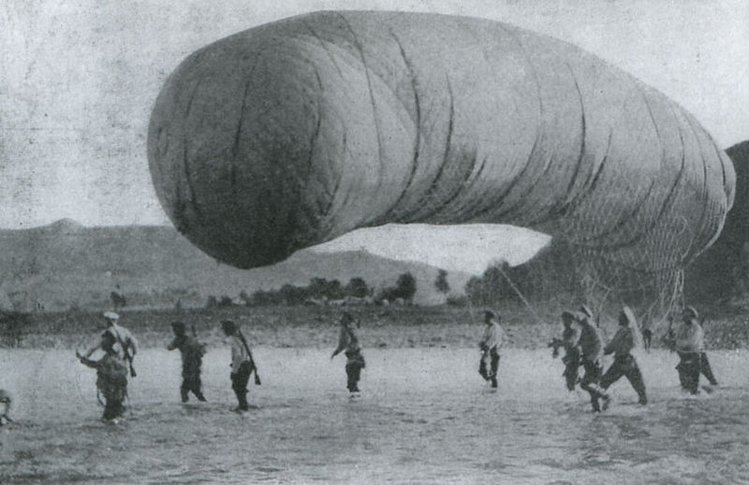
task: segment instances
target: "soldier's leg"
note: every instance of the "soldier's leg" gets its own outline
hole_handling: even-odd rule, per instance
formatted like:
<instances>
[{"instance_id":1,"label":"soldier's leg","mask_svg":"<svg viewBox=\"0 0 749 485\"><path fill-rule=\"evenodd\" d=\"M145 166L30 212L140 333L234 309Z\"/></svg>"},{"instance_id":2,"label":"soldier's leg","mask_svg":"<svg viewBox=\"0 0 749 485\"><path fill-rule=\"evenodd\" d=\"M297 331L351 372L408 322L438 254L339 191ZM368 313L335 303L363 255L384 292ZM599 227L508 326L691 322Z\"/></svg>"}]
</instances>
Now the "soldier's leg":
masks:
<instances>
[{"instance_id":1,"label":"soldier's leg","mask_svg":"<svg viewBox=\"0 0 749 485\"><path fill-rule=\"evenodd\" d=\"M693 394L697 394L699 391L699 382L700 368L699 355L694 353L679 353L681 360L677 367L679 371L682 388Z\"/></svg>"},{"instance_id":2,"label":"soldier's leg","mask_svg":"<svg viewBox=\"0 0 749 485\"><path fill-rule=\"evenodd\" d=\"M683 390L691 391L692 387L692 384L690 368L690 358L689 353L677 352L680 360L676 367L678 374L680 385Z\"/></svg>"},{"instance_id":3,"label":"soldier's leg","mask_svg":"<svg viewBox=\"0 0 749 485\"><path fill-rule=\"evenodd\" d=\"M491 354L491 385L494 389L498 387L498 383L497 379L500 360L500 356L496 349L492 349Z\"/></svg>"},{"instance_id":4,"label":"soldier's leg","mask_svg":"<svg viewBox=\"0 0 749 485\"><path fill-rule=\"evenodd\" d=\"M626 377L638 395L638 403L643 405L647 404L647 398L645 385L640 369L633 357L629 366L625 374Z\"/></svg>"},{"instance_id":5,"label":"soldier's leg","mask_svg":"<svg viewBox=\"0 0 749 485\"><path fill-rule=\"evenodd\" d=\"M680 385L682 389L686 390L688 387L688 381L686 375L684 367L685 365L682 358L675 368L677 371Z\"/></svg>"},{"instance_id":6,"label":"soldier's leg","mask_svg":"<svg viewBox=\"0 0 749 485\"><path fill-rule=\"evenodd\" d=\"M205 403L206 399L202 392L202 382L199 374L195 376L192 391L198 400Z\"/></svg>"},{"instance_id":7,"label":"soldier's leg","mask_svg":"<svg viewBox=\"0 0 749 485\"><path fill-rule=\"evenodd\" d=\"M239 406L237 407L241 410L245 410L249 409L247 398L247 384L249 379L251 368L248 362L244 362L237 373L232 374L232 386L238 401Z\"/></svg>"},{"instance_id":8,"label":"soldier's leg","mask_svg":"<svg viewBox=\"0 0 749 485\"><path fill-rule=\"evenodd\" d=\"M188 402L189 398L188 394L190 389L187 378L183 376L183 380L181 385L180 390L181 401L184 403Z\"/></svg>"},{"instance_id":9,"label":"soldier's leg","mask_svg":"<svg viewBox=\"0 0 749 485\"><path fill-rule=\"evenodd\" d=\"M580 382L580 387L584 390L589 393L593 411L597 412L601 410L599 403L599 399L603 398L605 395L598 385L601 377L601 366L595 362L588 361L584 361L583 365L585 373Z\"/></svg>"},{"instance_id":10,"label":"soldier's leg","mask_svg":"<svg viewBox=\"0 0 749 485\"><path fill-rule=\"evenodd\" d=\"M361 367L357 362L346 363L347 383L347 389L351 392L359 392L358 386L358 382L360 378Z\"/></svg>"},{"instance_id":11,"label":"soldier's leg","mask_svg":"<svg viewBox=\"0 0 749 485\"><path fill-rule=\"evenodd\" d=\"M613 363L602 377L600 382L600 386L604 391L608 389L612 384L621 378L624 374L624 370L620 361L615 359Z\"/></svg>"},{"instance_id":12,"label":"soldier's leg","mask_svg":"<svg viewBox=\"0 0 749 485\"><path fill-rule=\"evenodd\" d=\"M122 403L122 400L115 397L111 396L108 398L105 397L105 406L103 415L103 419L108 420L112 420L122 415L124 410Z\"/></svg>"},{"instance_id":13,"label":"soldier's leg","mask_svg":"<svg viewBox=\"0 0 749 485\"><path fill-rule=\"evenodd\" d=\"M487 356L486 352L482 354L482 355L479 366L479 373L484 380L489 380L490 376L489 375L489 370L487 360Z\"/></svg>"},{"instance_id":14,"label":"soldier's leg","mask_svg":"<svg viewBox=\"0 0 749 485\"><path fill-rule=\"evenodd\" d=\"M105 420L111 420L117 417L116 409L112 400L106 400L105 405L105 406L102 418Z\"/></svg>"},{"instance_id":15,"label":"soldier's leg","mask_svg":"<svg viewBox=\"0 0 749 485\"><path fill-rule=\"evenodd\" d=\"M609 407L611 399L606 391L611 385L622 377L625 373L624 365L619 359L615 359L613 363L602 377L599 386L603 403L603 409L605 410Z\"/></svg>"},{"instance_id":16,"label":"soldier's leg","mask_svg":"<svg viewBox=\"0 0 749 485\"><path fill-rule=\"evenodd\" d=\"M577 378L577 369L573 369L569 363L565 366L565 370L562 375L565 377L565 381L566 387L570 392L574 390L576 384Z\"/></svg>"},{"instance_id":17,"label":"soldier's leg","mask_svg":"<svg viewBox=\"0 0 749 485\"><path fill-rule=\"evenodd\" d=\"M190 371L185 374L184 381L184 385L187 392L191 392L201 401L205 401L201 391L202 385L200 377L200 372L194 369L190 369Z\"/></svg>"},{"instance_id":18,"label":"soldier's leg","mask_svg":"<svg viewBox=\"0 0 749 485\"><path fill-rule=\"evenodd\" d=\"M701 371L703 375L707 378L711 385L718 385L718 382L713 373L707 356L705 352L702 352L700 356L700 361Z\"/></svg>"}]
</instances>

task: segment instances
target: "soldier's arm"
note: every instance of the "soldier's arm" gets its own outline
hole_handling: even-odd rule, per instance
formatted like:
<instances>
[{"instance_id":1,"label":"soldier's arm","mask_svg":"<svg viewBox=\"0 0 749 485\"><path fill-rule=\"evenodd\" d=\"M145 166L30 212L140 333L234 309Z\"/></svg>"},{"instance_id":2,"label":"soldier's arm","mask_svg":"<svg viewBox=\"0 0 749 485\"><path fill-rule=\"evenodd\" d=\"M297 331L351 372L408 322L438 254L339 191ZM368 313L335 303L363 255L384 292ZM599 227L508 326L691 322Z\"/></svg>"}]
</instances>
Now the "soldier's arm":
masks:
<instances>
[{"instance_id":1,"label":"soldier's arm","mask_svg":"<svg viewBox=\"0 0 749 485\"><path fill-rule=\"evenodd\" d=\"M337 355L346 348L346 347L348 343L348 334L342 329L339 335L339 340L337 348L334 350L331 356L331 359Z\"/></svg>"},{"instance_id":2,"label":"soldier's arm","mask_svg":"<svg viewBox=\"0 0 749 485\"><path fill-rule=\"evenodd\" d=\"M479 343L479 348L483 351L489 350L489 344L494 337L494 330L492 326L487 326Z\"/></svg>"},{"instance_id":3,"label":"soldier's arm","mask_svg":"<svg viewBox=\"0 0 749 485\"><path fill-rule=\"evenodd\" d=\"M84 355L79 354L81 353L76 352L76 356L82 364L83 364L91 368L98 368L101 362L101 360L97 361L92 360L88 358Z\"/></svg>"},{"instance_id":4,"label":"soldier's arm","mask_svg":"<svg viewBox=\"0 0 749 485\"><path fill-rule=\"evenodd\" d=\"M621 332L617 330L617 332L612 339L604 348L604 355L608 355L615 352L620 343L621 336Z\"/></svg>"},{"instance_id":5,"label":"soldier's arm","mask_svg":"<svg viewBox=\"0 0 749 485\"><path fill-rule=\"evenodd\" d=\"M90 348L84 353L82 357L88 358L96 351L102 347L103 341L103 337L100 337L100 338L96 345L95 345Z\"/></svg>"}]
</instances>

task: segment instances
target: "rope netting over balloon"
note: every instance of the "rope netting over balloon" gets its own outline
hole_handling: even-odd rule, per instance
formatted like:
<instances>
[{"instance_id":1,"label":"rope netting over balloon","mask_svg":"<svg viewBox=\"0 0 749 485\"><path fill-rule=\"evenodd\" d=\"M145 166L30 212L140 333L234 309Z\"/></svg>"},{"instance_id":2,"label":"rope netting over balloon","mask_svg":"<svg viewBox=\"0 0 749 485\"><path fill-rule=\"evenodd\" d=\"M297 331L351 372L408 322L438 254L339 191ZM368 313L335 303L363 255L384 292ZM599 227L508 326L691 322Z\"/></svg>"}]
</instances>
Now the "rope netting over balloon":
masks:
<instances>
[{"instance_id":1,"label":"rope netting over balloon","mask_svg":"<svg viewBox=\"0 0 749 485\"><path fill-rule=\"evenodd\" d=\"M345 11L308 14L257 27L215 42L189 56L168 79L156 102L149 129L148 156L156 193L176 227L194 244L217 259L245 269L277 263L301 249L336 238L355 229L392 223L457 224L509 224L533 229L552 236L552 248L538 258L540 287L567 288L582 298L630 304L645 313L662 314L680 288L683 269L718 236L733 200L735 176L730 160L690 114L662 94L598 58L571 45L503 23L470 18L414 13ZM544 280L568 281L560 286Z\"/></svg>"}]
</instances>

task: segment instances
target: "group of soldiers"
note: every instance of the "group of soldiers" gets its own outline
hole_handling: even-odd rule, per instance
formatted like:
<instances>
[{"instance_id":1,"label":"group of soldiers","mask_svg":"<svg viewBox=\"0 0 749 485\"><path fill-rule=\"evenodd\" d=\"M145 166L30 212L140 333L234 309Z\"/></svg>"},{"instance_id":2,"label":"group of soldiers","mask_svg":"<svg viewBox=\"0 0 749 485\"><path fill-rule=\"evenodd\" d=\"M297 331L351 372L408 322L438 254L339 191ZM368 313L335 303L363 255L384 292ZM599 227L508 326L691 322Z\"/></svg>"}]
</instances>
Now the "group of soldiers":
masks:
<instances>
[{"instance_id":1,"label":"group of soldiers","mask_svg":"<svg viewBox=\"0 0 749 485\"><path fill-rule=\"evenodd\" d=\"M97 370L96 386L99 396L103 399L104 409L103 420L116 423L124 412L124 402L127 396L128 376L135 377L136 373L133 364L138 348L137 340L128 329L118 324L119 314L106 311L103 315L105 326L97 343L82 354L76 352L76 357L85 365ZM221 327L231 349L230 378L238 404L234 410L241 413L250 409L247 399L249 378L254 374L255 385L262 384L247 340L233 320L223 320ZM180 351L182 362L182 379L180 394L182 402L188 402L191 393L200 401L206 401L202 388L201 374L202 360L207 347L197 339L193 327L192 335L188 335L186 325L179 320L170 324L175 337L166 349ZM354 325L354 318L345 311L340 318L339 344L333 353L331 359L343 351L346 356L347 386L352 395L358 395L360 375L365 364ZM100 350L104 354L99 360L92 360L91 355Z\"/></svg>"},{"instance_id":2,"label":"group of soldiers","mask_svg":"<svg viewBox=\"0 0 749 485\"><path fill-rule=\"evenodd\" d=\"M564 311L561 316L564 327L561 338L555 339L548 345L554 348L553 355L557 356L561 347L566 351L564 357L565 369L563 374L568 389L572 391L579 384L582 389L589 393L592 407L595 412L605 410L611 402L611 398L607 391L610 386L621 378L626 377L638 395L640 404L647 404L647 394L640 370L632 352L640 338L633 312L627 306L623 307L618 319L619 326L617 332L608 344L604 346L603 340L597 327L593 322L593 314L587 306L583 305L577 312ZM497 374L500 357L499 350L502 346L504 333L500 325L501 318L495 311L487 310L484 314L485 331L479 345L482 352L478 371L484 379L491 383L491 387L497 387ZM603 370L602 356L614 353L614 361L604 374ZM579 376L579 367L583 368L583 377Z\"/></svg>"},{"instance_id":3,"label":"group of soldiers","mask_svg":"<svg viewBox=\"0 0 749 485\"><path fill-rule=\"evenodd\" d=\"M103 399L104 409L103 420L116 422L124 412L123 404L127 396L128 372L132 378L136 376L133 361L138 349L137 339L126 328L118 325L119 315L113 312L103 313L105 327L98 342L83 354L75 352L81 363L97 370L97 391ZM200 401L207 401L202 391L201 373L202 361L207 347L196 338L194 328L192 337L187 334L186 325L179 320L170 324L175 337L167 347L168 350L179 350L182 358L182 380L180 392L182 402L188 402L190 392ZM254 371L256 385L261 383L250 348L242 332L232 320L225 320L220 323L222 330L227 339L231 349L230 377L238 405L235 411L242 412L249 410L247 399L247 384ZM97 360L90 359L98 349L104 356Z\"/></svg>"},{"instance_id":4,"label":"group of soldiers","mask_svg":"<svg viewBox=\"0 0 749 485\"><path fill-rule=\"evenodd\" d=\"M573 391L577 385L589 394L593 411L598 412L608 408L612 399L607 391L612 384L625 376L638 396L638 404L645 405L649 401L641 372L632 350L643 342L633 311L625 305L618 315L618 328L612 339L605 345L590 308L583 304L577 311L564 311L561 315L563 330L561 336L550 343L555 358L563 348L564 376L567 389ZM138 346L137 341L129 331L118 324L119 315L106 311L103 315L106 326L97 343L83 354L75 353L82 363L97 370L97 388L104 401L104 419L109 421L118 419L123 414L123 403L127 395L128 373L132 378L136 375L133 362ZM670 348L678 353L680 361L677 367L681 387L695 395L700 392L699 379L703 373L712 385L717 385L704 349L704 335L695 309L688 306L682 311L682 323L675 330L671 324L665 339ZM170 324L175 337L166 349L180 351L182 362L182 380L180 391L182 402L187 402L191 393L200 401L207 401L202 391L201 366L207 347L196 338L194 327L188 336L186 325L179 320ZM230 379L238 404L236 412L248 411L247 388L250 377L255 374L255 384L260 384L257 368L247 341L238 326L232 320L223 320L220 325L231 349ZM349 312L342 312L339 322L339 342L330 359L344 351L346 358L347 387L352 396L358 396L361 372L366 366L357 334L360 325ZM484 310L483 317L485 328L479 344L481 355L478 372L493 388L497 388L500 353L505 337L501 324L501 316L493 310ZM614 355L613 362L604 373L603 355ZM91 360L91 356L99 349L104 355L98 360ZM584 371L580 377L580 366Z\"/></svg>"},{"instance_id":5,"label":"group of soldiers","mask_svg":"<svg viewBox=\"0 0 749 485\"><path fill-rule=\"evenodd\" d=\"M549 345L553 350L553 357L558 356L560 347L566 351L563 360L565 367L563 374L568 391L573 391L577 384L589 394L593 411L597 412L608 408L611 399L606 390L621 377L626 377L637 394L639 405L647 404L647 394L641 372L632 351L642 340L633 312L625 305L618 316L619 328L611 340L605 347L597 326L592 323L593 314L585 304L576 312L564 311L561 316L563 330L560 338L555 338ZM698 313L692 306L686 306L682 313L682 322L676 330L671 324L665 339L668 347L679 355L680 361L676 367L682 388L695 395L700 392L699 380L700 374L704 374L713 387L718 384L712 372L707 356L704 351L704 333L698 321ZM614 353L614 362L603 374L602 356ZM584 372L583 376L579 378L579 369L582 365Z\"/></svg>"}]
</instances>

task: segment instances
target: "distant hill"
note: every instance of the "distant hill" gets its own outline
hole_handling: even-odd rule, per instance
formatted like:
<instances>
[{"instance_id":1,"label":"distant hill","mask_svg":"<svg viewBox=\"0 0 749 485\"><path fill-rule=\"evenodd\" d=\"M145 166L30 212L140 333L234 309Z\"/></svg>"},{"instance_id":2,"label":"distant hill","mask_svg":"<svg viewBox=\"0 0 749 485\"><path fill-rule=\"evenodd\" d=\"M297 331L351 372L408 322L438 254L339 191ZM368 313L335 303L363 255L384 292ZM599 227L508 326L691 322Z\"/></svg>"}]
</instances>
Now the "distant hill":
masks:
<instances>
[{"instance_id":1,"label":"distant hill","mask_svg":"<svg viewBox=\"0 0 749 485\"><path fill-rule=\"evenodd\" d=\"M318 253L308 250L300 252L280 264L248 271L236 269L219 263L193 246L172 227L154 226L85 227L74 221L65 219L46 226L21 230L0 230L0 308L12 306L25 310L43 309L50 310L66 309L72 306L88 307L107 307L110 303L110 292L115 291L126 297L129 305L158 307L173 306L179 298L185 306L203 305L209 295L236 297L242 291L251 293L259 289L275 289L285 284L306 285L312 277L340 280L345 285L351 277L362 277L370 286L379 287L393 285L399 274L410 271L417 280L416 302L422 304L438 303L442 299L433 287L438 268L416 262L395 261L360 251ZM470 275L450 270L448 280L453 288L461 291Z\"/></svg>"}]
</instances>

